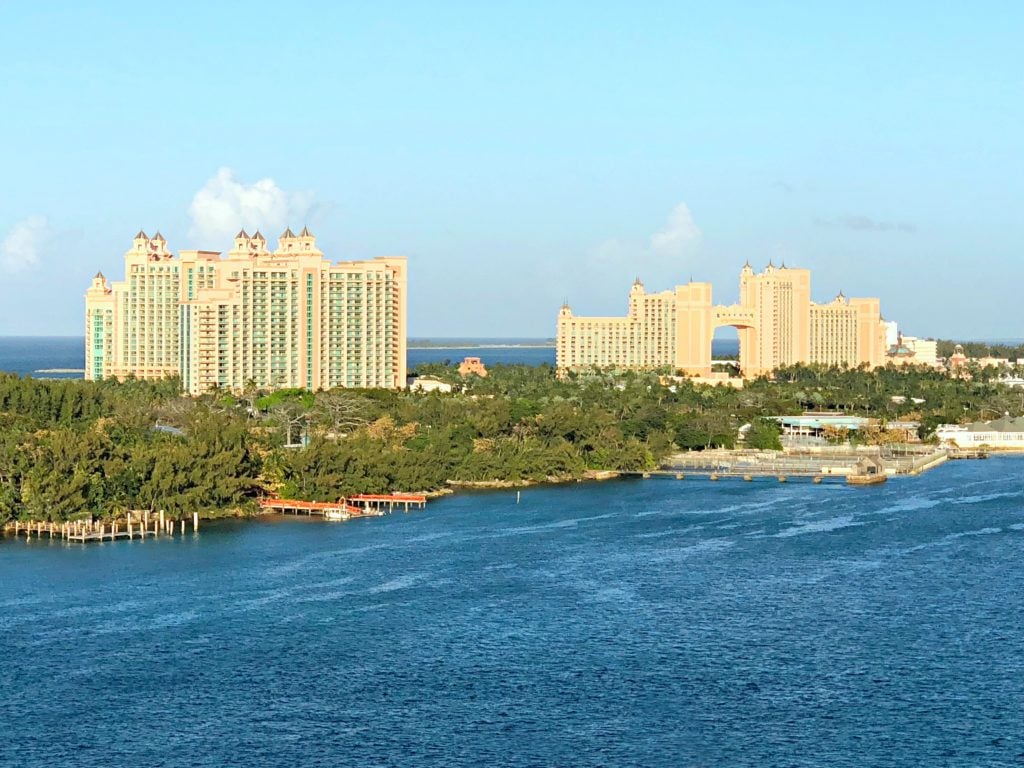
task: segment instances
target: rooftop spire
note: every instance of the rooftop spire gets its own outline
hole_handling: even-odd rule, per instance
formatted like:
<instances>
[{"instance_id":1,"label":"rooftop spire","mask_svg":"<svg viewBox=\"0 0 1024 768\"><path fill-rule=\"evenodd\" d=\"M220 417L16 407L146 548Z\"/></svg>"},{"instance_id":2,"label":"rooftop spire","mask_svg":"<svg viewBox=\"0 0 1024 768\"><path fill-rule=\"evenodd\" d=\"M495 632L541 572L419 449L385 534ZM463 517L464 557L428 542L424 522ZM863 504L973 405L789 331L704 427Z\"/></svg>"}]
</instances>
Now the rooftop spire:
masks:
<instances>
[{"instance_id":1,"label":"rooftop spire","mask_svg":"<svg viewBox=\"0 0 1024 768\"><path fill-rule=\"evenodd\" d=\"M162 242L166 242L165 238L163 237L159 231L157 231L157 232L152 239L155 241Z\"/></svg>"},{"instance_id":2,"label":"rooftop spire","mask_svg":"<svg viewBox=\"0 0 1024 768\"><path fill-rule=\"evenodd\" d=\"M295 237L294 233L290 230L290 227L283 232L281 236L282 239L289 238L293 238Z\"/></svg>"},{"instance_id":3,"label":"rooftop spire","mask_svg":"<svg viewBox=\"0 0 1024 768\"><path fill-rule=\"evenodd\" d=\"M304 226L299 236L302 237L312 237L312 235L307 226Z\"/></svg>"},{"instance_id":4,"label":"rooftop spire","mask_svg":"<svg viewBox=\"0 0 1024 768\"><path fill-rule=\"evenodd\" d=\"M144 231L140 229L140 230L137 234L134 239L144 239L148 240L149 239L145 232Z\"/></svg>"},{"instance_id":5,"label":"rooftop spire","mask_svg":"<svg viewBox=\"0 0 1024 768\"><path fill-rule=\"evenodd\" d=\"M239 230L241 231L236 235L236 239L249 239L249 236L244 229Z\"/></svg>"}]
</instances>

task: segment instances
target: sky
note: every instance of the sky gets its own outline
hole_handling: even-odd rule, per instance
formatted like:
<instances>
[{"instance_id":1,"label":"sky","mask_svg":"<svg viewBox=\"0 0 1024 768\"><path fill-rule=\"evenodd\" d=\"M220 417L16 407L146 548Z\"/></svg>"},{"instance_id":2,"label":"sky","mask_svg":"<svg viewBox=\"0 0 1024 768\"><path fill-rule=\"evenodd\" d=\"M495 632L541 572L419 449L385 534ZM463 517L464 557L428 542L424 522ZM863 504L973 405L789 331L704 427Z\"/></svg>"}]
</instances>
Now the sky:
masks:
<instances>
[{"instance_id":1,"label":"sky","mask_svg":"<svg viewBox=\"0 0 1024 768\"><path fill-rule=\"evenodd\" d=\"M0 0L0 335L82 335L85 290L97 269L118 280L134 233L162 231L172 249L228 250L239 227L258 228L273 241L283 228L309 226L328 258L342 260L401 254L409 258L409 336L552 337L558 308L566 299L577 314L625 314L629 285L639 276L651 292L691 280L713 282L716 304L736 301L739 270L747 259L759 270L770 261L812 270L812 297L879 296L884 315L912 335L962 339L1023 337L1024 137L1024 4L1017 2L518 2L90 2Z\"/></svg>"}]
</instances>

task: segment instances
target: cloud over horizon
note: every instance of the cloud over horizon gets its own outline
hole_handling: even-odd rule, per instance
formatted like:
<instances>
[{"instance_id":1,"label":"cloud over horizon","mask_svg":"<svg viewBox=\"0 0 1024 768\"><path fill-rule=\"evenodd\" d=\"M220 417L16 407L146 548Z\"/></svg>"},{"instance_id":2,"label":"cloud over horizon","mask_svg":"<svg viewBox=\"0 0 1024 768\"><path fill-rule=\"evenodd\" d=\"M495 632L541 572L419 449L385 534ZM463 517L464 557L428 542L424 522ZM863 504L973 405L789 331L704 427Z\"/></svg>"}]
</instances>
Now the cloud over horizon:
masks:
<instances>
[{"instance_id":1,"label":"cloud over horizon","mask_svg":"<svg viewBox=\"0 0 1024 768\"><path fill-rule=\"evenodd\" d=\"M694 258L701 253L702 234L687 204L681 201L671 209L662 228L648 236L627 238L611 237L586 252L584 263L567 263L553 270L548 282L553 296L557 293L558 299L582 297L593 307L609 307L621 303L633 279L638 276L646 285L666 287L680 283L695 266Z\"/></svg>"},{"instance_id":2,"label":"cloud over horizon","mask_svg":"<svg viewBox=\"0 0 1024 768\"><path fill-rule=\"evenodd\" d=\"M285 228L302 226L312 207L313 197L312 192L288 192L280 188L272 178L267 177L247 185L237 179L232 168L222 167L194 195L188 211L192 223L188 232L200 247L221 247L243 228L251 232L259 228L269 241Z\"/></svg>"},{"instance_id":3,"label":"cloud over horizon","mask_svg":"<svg viewBox=\"0 0 1024 768\"><path fill-rule=\"evenodd\" d=\"M681 202L670 212L665 228L650 237L650 249L663 255L680 256L685 254L700 244L702 234L693 219L692 214L686 202Z\"/></svg>"},{"instance_id":4,"label":"cloud over horizon","mask_svg":"<svg viewBox=\"0 0 1024 768\"><path fill-rule=\"evenodd\" d=\"M592 251L594 261L601 270L610 270L614 273L619 272L624 268L633 275L659 281L679 272L686 258L698 253L703 236L686 202L681 202L670 211L664 227L647 238L646 242L614 238L604 241Z\"/></svg>"},{"instance_id":5,"label":"cloud over horizon","mask_svg":"<svg viewBox=\"0 0 1024 768\"><path fill-rule=\"evenodd\" d=\"M0 270L9 273L19 272L38 263L46 243L51 237L48 220L45 216L34 215L15 223L7 233L0 245Z\"/></svg>"},{"instance_id":6,"label":"cloud over horizon","mask_svg":"<svg viewBox=\"0 0 1024 768\"><path fill-rule=\"evenodd\" d=\"M881 232L894 231L906 233L917 233L917 226L909 222L880 220L875 220L869 217L861 215L849 215L828 219L817 217L814 220L815 225L824 228L841 228L856 231L868 231Z\"/></svg>"}]
</instances>

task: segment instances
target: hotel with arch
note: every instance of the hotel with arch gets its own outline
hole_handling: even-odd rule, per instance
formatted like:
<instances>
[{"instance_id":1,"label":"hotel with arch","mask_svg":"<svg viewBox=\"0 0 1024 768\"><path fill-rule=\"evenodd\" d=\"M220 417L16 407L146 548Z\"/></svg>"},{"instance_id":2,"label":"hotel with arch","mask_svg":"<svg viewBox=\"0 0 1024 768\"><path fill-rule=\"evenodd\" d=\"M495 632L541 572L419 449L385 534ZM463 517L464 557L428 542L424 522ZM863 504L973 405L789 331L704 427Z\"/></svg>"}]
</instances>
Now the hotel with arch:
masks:
<instances>
[{"instance_id":1,"label":"hotel with arch","mask_svg":"<svg viewBox=\"0 0 1024 768\"><path fill-rule=\"evenodd\" d=\"M739 337L739 366L743 378L753 378L789 364L810 363L876 367L885 364L887 348L886 331L878 298L846 298L841 292L829 303L812 302L810 270L771 265L756 274L748 262L740 271L738 304L713 305L711 283L692 282L658 293L647 293L639 277L630 290L628 313L622 317L582 317L574 315L568 304L563 305L557 319L556 364L560 372L606 366L619 369L645 369L668 368L695 377L712 378L711 342L717 327L735 326Z\"/></svg>"}]
</instances>

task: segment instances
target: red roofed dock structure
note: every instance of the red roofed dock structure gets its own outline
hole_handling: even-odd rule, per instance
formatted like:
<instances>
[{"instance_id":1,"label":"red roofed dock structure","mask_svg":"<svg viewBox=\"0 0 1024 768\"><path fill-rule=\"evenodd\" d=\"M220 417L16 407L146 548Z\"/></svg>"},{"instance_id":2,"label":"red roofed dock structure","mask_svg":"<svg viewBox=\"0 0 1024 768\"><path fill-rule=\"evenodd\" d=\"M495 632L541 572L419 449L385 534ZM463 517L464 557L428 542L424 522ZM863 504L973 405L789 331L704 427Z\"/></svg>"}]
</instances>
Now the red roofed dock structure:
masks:
<instances>
[{"instance_id":1,"label":"red roofed dock structure","mask_svg":"<svg viewBox=\"0 0 1024 768\"><path fill-rule=\"evenodd\" d=\"M411 508L424 508L427 500L426 496L417 494L359 494L343 498L335 502L321 502L290 499L271 498L260 500L259 505L265 510L288 514L305 514L311 516L321 516L327 519L340 520L363 516L380 516L392 512L399 506L406 512Z\"/></svg>"}]
</instances>

